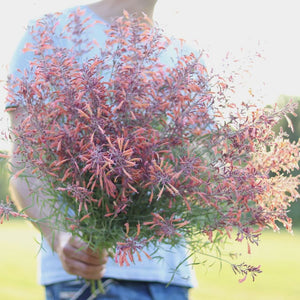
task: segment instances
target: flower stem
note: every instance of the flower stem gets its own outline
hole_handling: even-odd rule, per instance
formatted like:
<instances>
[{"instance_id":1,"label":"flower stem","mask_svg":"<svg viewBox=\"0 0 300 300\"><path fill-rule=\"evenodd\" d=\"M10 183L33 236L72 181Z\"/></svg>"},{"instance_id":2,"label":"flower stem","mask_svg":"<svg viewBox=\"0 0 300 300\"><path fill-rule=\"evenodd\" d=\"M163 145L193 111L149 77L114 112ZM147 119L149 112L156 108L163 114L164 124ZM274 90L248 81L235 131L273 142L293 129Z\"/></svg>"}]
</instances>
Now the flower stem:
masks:
<instances>
[{"instance_id":1,"label":"flower stem","mask_svg":"<svg viewBox=\"0 0 300 300\"><path fill-rule=\"evenodd\" d=\"M91 293L91 294L95 296L99 294L105 294L105 292L102 281L101 282L101 278L100 280L89 280L88 282L90 283Z\"/></svg>"}]
</instances>

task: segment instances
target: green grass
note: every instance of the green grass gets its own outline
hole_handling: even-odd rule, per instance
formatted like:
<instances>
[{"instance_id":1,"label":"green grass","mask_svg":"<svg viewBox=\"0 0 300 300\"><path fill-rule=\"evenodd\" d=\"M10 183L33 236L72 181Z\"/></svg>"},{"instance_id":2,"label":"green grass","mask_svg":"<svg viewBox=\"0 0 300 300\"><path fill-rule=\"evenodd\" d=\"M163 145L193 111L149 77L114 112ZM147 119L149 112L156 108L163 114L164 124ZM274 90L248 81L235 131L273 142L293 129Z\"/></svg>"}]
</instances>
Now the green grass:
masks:
<instances>
[{"instance_id":1,"label":"green grass","mask_svg":"<svg viewBox=\"0 0 300 300\"><path fill-rule=\"evenodd\" d=\"M238 282L239 277L235 276L229 265L225 264L220 272L217 264L211 268L197 268L197 277L199 286L192 291L191 295L193 300L203 299L208 300L212 299L219 300L234 300L239 299L248 300L293 300L300 299L300 230L296 230L292 235L283 230L279 234L272 231L265 231L262 236L259 247L252 246L252 255L246 254L238 258L237 262L245 262L256 266L261 265L262 273L258 275L254 283L250 277L243 283Z\"/></svg>"},{"instance_id":2,"label":"green grass","mask_svg":"<svg viewBox=\"0 0 300 300\"><path fill-rule=\"evenodd\" d=\"M208 300L212 299L219 300L251 299L260 300L293 300L299 299L300 291L300 230L296 230L293 236L284 231L280 233L275 233L268 231L264 233L259 247L252 247L252 254L244 257L240 257L238 261L243 261L255 265L261 264L263 272L257 278L253 283L250 278L245 283L238 283L238 279L231 270L230 266L223 264L223 268L220 272L218 263L210 268L199 266L196 269L198 283L198 287L192 290L191 295L191 300ZM40 300L44 299L44 294L43 290L37 283L36 275L37 263L36 257L40 246L35 241L39 236L33 227L22 221L10 221L0 225L0 234L1 238L0 247L0 300Z\"/></svg>"},{"instance_id":3,"label":"green grass","mask_svg":"<svg viewBox=\"0 0 300 300\"><path fill-rule=\"evenodd\" d=\"M0 225L0 235L1 239L0 244L0 299L7 300L39 300L44 299L44 289L37 284L37 257L39 246L37 242L35 241L39 236L36 230L34 230L32 226L23 221L8 221Z\"/></svg>"}]
</instances>

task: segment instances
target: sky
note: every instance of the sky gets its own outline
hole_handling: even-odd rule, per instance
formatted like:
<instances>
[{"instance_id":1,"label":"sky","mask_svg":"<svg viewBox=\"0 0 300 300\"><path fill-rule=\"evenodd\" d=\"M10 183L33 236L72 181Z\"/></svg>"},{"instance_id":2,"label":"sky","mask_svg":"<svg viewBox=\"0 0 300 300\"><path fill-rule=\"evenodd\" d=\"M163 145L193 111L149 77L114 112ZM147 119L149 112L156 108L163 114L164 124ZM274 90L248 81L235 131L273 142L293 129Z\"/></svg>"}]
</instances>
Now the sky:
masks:
<instances>
[{"instance_id":1,"label":"sky","mask_svg":"<svg viewBox=\"0 0 300 300\"><path fill-rule=\"evenodd\" d=\"M300 95L300 45L299 22L300 17L299 4L299 0L210 0L206 1L198 0L172 0L173 13L172 22L173 30L186 37L186 38L197 39L204 48L210 48L211 54L217 59L225 55L228 50L237 53L242 48L247 51L254 51L259 48L265 58L263 65L259 63L256 67L254 76L257 76L261 81L265 81L267 85L269 97L276 97L281 94L296 95ZM165 6L169 5L170 1L166 1L162 0Z\"/></svg>"},{"instance_id":2,"label":"sky","mask_svg":"<svg viewBox=\"0 0 300 300\"><path fill-rule=\"evenodd\" d=\"M263 84L266 103L274 102L282 94L293 96L300 96L300 44L299 23L300 13L298 7L298 0L188 0L158 0L155 13L155 18L162 27L175 36L189 40L197 40L200 47L209 53L211 65L217 65L229 51L238 57L250 53L261 52L264 58L251 69L251 75L246 84ZM9 0L2 8L0 12L0 34L1 38L0 57L0 80L6 77L6 68L13 52L24 31L27 21L50 11L57 11L80 4L88 4L92 0ZM1 89L0 100L3 105L4 94Z\"/></svg>"}]
</instances>

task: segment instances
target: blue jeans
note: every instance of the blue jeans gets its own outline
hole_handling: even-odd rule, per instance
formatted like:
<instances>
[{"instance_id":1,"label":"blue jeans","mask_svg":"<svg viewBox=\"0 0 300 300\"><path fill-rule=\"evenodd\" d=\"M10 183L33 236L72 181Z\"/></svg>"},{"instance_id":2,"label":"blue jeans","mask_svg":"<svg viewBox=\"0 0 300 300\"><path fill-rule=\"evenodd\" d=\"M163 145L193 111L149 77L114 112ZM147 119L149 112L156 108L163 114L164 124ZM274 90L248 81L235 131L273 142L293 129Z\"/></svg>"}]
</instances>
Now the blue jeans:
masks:
<instances>
[{"instance_id":1,"label":"blue jeans","mask_svg":"<svg viewBox=\"0 0 300 300\"><path fill-rule=\"evenodd\" d=\"M188 300L188 288L172 285L166 287L165 284L149 282L123 281L119 281L112 279L103 279L103 285L105 290L105 294L91 295L90 286L84 281L73 281L58 283L46 286L46 299L49 300L122 300L164 300L168 299L177 300Z\"/></svg>"}]
</instances>

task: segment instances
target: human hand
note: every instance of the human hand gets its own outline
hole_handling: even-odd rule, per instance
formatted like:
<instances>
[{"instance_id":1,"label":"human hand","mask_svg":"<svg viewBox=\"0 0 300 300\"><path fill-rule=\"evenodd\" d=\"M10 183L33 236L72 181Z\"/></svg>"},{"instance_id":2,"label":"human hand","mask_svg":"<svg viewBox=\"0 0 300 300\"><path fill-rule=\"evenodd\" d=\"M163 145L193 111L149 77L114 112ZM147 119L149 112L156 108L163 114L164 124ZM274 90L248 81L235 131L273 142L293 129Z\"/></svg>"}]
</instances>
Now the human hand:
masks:
<instances>
[{"instance_id":1,"label":"human hand","mask_svg":"<svg viewBox=\"0 0 300 300\"><path fill-rule=\"evenodd\" d=\"M95 252L88 248L87 244L77 237L72 237L71 233L64 232L60 232L55 235L54 250L58 255L66 272L71 274L76 275L89 280L97 280L103 277L105 270L105 265L108 259L108 255L105 250L100 253Z\"/></svg>"}]
</instances>

